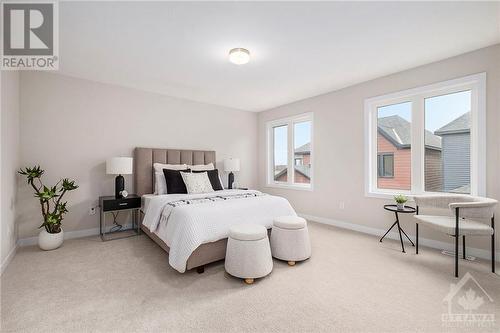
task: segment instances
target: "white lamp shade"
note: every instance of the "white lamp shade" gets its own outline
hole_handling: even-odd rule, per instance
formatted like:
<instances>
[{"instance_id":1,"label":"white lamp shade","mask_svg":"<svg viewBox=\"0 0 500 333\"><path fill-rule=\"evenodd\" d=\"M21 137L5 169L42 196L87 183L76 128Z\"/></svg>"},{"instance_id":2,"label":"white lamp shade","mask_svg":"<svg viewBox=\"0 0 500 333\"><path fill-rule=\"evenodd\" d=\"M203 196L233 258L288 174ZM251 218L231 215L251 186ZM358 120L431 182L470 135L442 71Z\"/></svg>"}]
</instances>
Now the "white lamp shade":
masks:
<instances>
[{"instance_id":1,"label":"white lamp shade","mask_svg":"<svg viewBox=\"0 0 500 333\"><path fill-rule=\"evenodd\" d=\"M132 174L133 166L133 158L129 157L115 157L107 159L106 164L106 173L109 174L118 174L116 175L122 174L120 175L127 174Z\"/></svg>"},{"instance_id":2,"label":"white lamp shade","mask_svg":"<svg viewBox=\"0 0 500 333\"><path fill-rule=\"evenodd\" d=\"M239 171L240 169L240 160L237 158L230 158L224 160L224 171L229 172L235 171Z\"/></svg>"}]
</instances>

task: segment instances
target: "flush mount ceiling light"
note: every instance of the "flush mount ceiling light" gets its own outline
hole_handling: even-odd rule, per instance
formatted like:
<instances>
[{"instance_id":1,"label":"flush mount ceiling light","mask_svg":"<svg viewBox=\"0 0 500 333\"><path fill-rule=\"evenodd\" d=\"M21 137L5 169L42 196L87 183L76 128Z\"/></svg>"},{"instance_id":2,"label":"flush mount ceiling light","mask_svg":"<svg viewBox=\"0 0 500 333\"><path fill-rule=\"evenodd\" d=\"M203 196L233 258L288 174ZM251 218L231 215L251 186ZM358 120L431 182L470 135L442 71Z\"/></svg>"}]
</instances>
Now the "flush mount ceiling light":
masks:
<instances>
[{"instance_id":1,"label":"flush mount ceiling light","mask_svg":"<svg viewBox=\"0 0 500 333\"><path fill-rule=\"evenodd\" d=\"M234 48L229 51L229 60L233 63L239 65L245 64L249 62L250 58L250 53L247 49L241 48Z\"/></svg>"}]
</instances>

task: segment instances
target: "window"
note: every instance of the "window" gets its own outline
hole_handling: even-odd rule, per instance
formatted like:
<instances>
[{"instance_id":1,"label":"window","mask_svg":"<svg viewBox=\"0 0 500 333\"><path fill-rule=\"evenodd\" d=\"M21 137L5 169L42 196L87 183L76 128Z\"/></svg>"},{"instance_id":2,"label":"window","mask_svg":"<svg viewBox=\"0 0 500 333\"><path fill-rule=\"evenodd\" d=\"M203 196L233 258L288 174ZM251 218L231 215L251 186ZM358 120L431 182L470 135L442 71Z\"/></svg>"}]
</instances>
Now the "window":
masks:
<instances>
[{"instance_id":1,"label":"window","mask_svg":"<svg viewBox=\"0 0 500 333\"><path fill-rule=\"evenodd\" d=\"M411 186L411 116L412 102L403 102L399 103L381 106L377 107L377 155L379 158L377 169L378 169L377 188L382 189L389 189L410 190Z\"/></svg>"},{"instance_id":2,"label":"window","mask_svg":"<svg viewBox=\"0 0 500 333\"><path fill-rule=\"evenodd\" d=\"M424 103L425 113L425 162L424 166L425 180L425 191L444 192L470 194L471 173L470 146L471 119L470 115L471 105L471 89L459 92L426 98Z\"/></svg>"},{"instance_id":3,"label":"window","mask_svg":"<svg viewBox=\"0 0 500 333\"><path fill-rule=\"evenodd\" d=\"M277 182L282 182L286 183L288 179L287 174L288 145L287 143L288 137L288 125L281 125L273 127L273 136L274 140L273 149L273 168L274 180Z\"/></svg>"},{"instance_id":4,"label":"window","mask_svg":"<svg viewBox=\"0 0 500 333\"><path fill-rule=\"evenodd\" d=\"M268 186L287 187L305 189L312 189L312 127L313 125L312 114L308 113L284 119L275 120L268 123L268 144L269 150L268 154L269 158L268 181Z\"/></svg>"},{"instance_id":5,"label":"window","mask_svg":"<svg viewBox=\"0 0 500 333\"><path fill-rule=\"evenodd\" d=\"M475 195L485 195L485 143L486 139L485 106L485 75L484 73L372 98L365 101L366 159L366 194L386 197L395 193L414 194L428 192L469 193Z\"/></svg>"},{"instance_id":6,"label":"window","mask_svg":"<svg viewBox=\"0 0 500 333\"><path fill-rule=\"evenodd\" d=\"M379 154L378 157L378 174L379 180L380 182L380 178L393 178L394 176L394 155L391 153L386 153L384 154ZM380 184L379 182L379 186L380 188Z\"/></svg>"}]
</instances>

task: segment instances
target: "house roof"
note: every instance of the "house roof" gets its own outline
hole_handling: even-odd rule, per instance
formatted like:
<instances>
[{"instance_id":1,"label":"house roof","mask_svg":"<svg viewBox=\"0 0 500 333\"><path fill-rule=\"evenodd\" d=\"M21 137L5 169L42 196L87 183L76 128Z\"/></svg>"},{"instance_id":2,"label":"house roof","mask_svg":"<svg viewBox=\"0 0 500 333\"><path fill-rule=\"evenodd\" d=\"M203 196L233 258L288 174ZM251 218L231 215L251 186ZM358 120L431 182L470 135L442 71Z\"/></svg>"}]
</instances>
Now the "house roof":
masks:
<instances>
[{"instance_id":1,"label":"house roof","mask_svg":"<svg viewBox=\"0 0 500 333\"><path fill-rule=\"evenodd\" d=\"M470 132L471 120L471 114L472 113L468 112L455 119L442 127L433 132L437 135L442 135L462 133L468 133Z\"/></svg>"},{"instance_id":2,"label":"house roof","mask_svg":"<svg viewBox=\"0 0 500 333\"><path fill-rule=\"evenodd\" d=\"M409 148L411 144L411 123L396 114L392 116L378 118L378 132L382 135L397 147L400 148ZM441 150L441 138L431 132L426 130L425 133L425 143L426 147Z\"/></svg>"},{"instance_id":3,"label":"house roof","mask_svg":"<svg viewBox=\"0 0 500 333\"><path fill-rule=\"evenodd\" d=\"M310 166L302 165L295 165L294 167L296 172L297 172L301 174L307 178L310 179ZM275 174L274 179L276 179L287 173L287 168L285 167L284 169L280 170L276 173L275 171Z\"/></svg>"},{"instance_id":4,"label":"house roof","mask_svg":"<svg viewBox=\"0 0 500 333\"><path fill-rule=\"evenodd\" d=\"M311 169L309 165L295 165L295 170L309 179L310 179L310 169Z\"/></svg>"},{"instance_id":5,"label":"house roof","mask_svg":"<svg viewBox=\"0 0 500 333\"><path fill-rule=\"evenodd\" d=\"M307 143L295 149L295 154L301 155L305 155L310 154L310 143Z\"/></svg>"}]
</instances>

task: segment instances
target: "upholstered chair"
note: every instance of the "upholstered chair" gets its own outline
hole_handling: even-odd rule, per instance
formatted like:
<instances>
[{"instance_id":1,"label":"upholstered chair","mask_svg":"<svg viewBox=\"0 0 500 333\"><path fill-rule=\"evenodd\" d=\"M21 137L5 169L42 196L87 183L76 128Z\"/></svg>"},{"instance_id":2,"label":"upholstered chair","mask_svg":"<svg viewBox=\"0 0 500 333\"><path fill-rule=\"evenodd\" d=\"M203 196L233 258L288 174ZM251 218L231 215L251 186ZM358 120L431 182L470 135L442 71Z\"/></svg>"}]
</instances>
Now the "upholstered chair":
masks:
<instances>
[{"instance_id":1,"label":"upholstered chair","mask_svg":"<svg viewBox=\"0 0 500 333\"><path fill-rule=\"evenodd\" d=\"M466 258L465 236L491 236L491 261L492 272L495 272L495 241L494 212L497 204L497 200L487 198L456 194L441 194L437 195L429 195L415 196L414 199L416 203L416 252L418 255L418 242L419 224L425 225L449 235L455 238L455 277L458 277L459 237L462 236L463 250L463 258ZM421 214L423 208L451 209L453 216L428 215Z\"/></svg>"}]
</instances>

